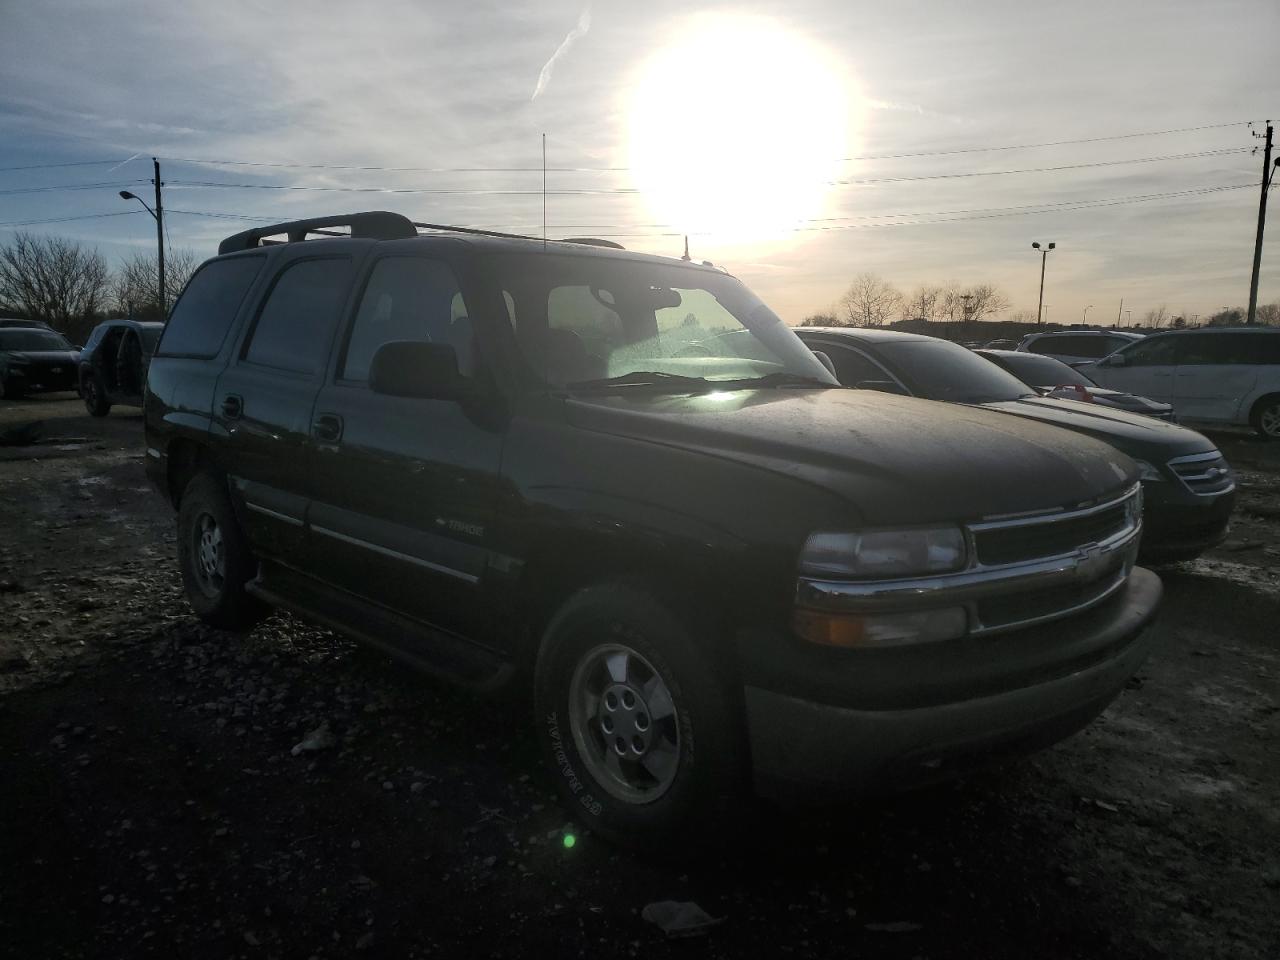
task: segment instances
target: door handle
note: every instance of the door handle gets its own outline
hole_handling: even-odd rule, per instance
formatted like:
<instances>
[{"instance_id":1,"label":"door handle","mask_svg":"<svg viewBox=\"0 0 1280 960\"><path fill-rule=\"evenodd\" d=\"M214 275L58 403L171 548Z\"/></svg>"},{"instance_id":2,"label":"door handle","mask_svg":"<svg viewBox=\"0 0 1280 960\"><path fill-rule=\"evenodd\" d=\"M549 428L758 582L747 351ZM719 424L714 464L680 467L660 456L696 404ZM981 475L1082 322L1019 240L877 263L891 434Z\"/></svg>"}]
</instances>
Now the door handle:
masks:
<instances>
[{"instance_id":1,"label":"door handle","mask_svg":"<svg viewBox=\"0 0 1280 960\"><path fill-rule=\"evenodd\" d=\"M237 419L242 415L243 409L243 401L241 396L230 394L223 398L221 406L222 411L225 417L229 419Z\"/></svg>"},{"instance_id":2,"label":"door handle","mask_svg":"<svg viewBox=\"0 0 1280 960\"><path fill-rule=\"evenodd\" d=\"M329 443L336 443L341 439L343 426L342 418L335 414L324 413L317 415L313 422L313 434L317 440Z\"/></svg>"}]
</instances>

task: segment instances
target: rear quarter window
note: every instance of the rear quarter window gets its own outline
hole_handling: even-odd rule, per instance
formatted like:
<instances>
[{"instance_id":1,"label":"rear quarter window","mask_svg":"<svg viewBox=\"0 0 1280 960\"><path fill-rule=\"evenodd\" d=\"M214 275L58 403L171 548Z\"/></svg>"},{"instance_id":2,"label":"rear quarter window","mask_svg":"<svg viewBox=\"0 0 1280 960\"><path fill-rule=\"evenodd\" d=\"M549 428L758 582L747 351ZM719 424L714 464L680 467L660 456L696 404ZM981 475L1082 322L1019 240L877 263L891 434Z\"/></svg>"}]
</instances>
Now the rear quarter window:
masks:
<instances>
[{"instance_id":1,"label":"rear quarter window","mask_svg":"<svg viewBox=\"0 0 1280 960\"><path fill-rule=\"evenodd\" d=\"M161 338L157 354L163 356L211 358L219 352L243 300L262 267L264 257L236 257L207 262L192 278L174 307Z\"/></svg>"}]
</instances>

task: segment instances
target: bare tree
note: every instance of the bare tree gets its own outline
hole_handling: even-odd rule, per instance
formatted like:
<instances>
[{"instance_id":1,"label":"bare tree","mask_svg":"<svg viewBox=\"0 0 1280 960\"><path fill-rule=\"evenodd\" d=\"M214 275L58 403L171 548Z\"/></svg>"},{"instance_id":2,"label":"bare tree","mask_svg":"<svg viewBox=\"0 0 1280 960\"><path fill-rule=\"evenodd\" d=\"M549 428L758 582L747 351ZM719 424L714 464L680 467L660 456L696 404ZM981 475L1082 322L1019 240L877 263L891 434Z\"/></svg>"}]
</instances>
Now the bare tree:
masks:
<instances>
[{"instance_id":1,"label":"bare tree","mask_svg":"<svg viewBox=\"0 0 1280 960\"><path fill-rule=\"evenodd\" d=\"M904 320L922 319L930 321L935 320L943 292L942 288L936 286L924 285L916 289L910 297L903 301L901 313Z\"/></svg>"},{"instance_id":2,"label":"bare tree","mask_svg":"<svg viewBox=\"0 0 1280 960\"><path fill-rule=\"evenodd\" d=\"M158 259L155 253L136 253L124 262L114 278L111 291L111 307L122 315L144 320L163 320L167 315L167 307L172 305L199 264L194 252L186 248L167 252L165 265L166 281L166 310L157 309L158 289Z\"/></svg>"},{"instance_id":3,"label":"bare tree","mask_svg":"<svg viewBox=\"0 0 1280 960\"><path fill-rule=\"evenodd\" d=\"M978 321L993 315L1008 308L1009 302L1007 298L999 289L992 285L984 283L972 286L963 291L962 296L967 297L967 308L965 314L969 321Z\"/></svg>"},{"instance_id":4,"label":"bare tree","mask_svg":"<svg viewBox=\"0 0 1280 960\"><path fill-rule=\"evenodd\" d=\"M19 232L8 244L0 245L0 301L30 319L41 320L64 332L75 333L74 327L97 314L102 304L108 281L108 272L105 260L96 250L85 248L73 240L57 237L42 237Z\"/></svg>"},{"instance_id":5,"label":"bare tree","mask_svg":"<svg viewBox=\"0 0 1280 960\"><path fill-rule=\"evenodd\" d=\"M1012 322L1025 323L1030 323L1036 321L1037 317L1035 312L1026 309L1022 309L1011 314L1009 318Z\"/></svg>"},{"instance_id":6,"label":"bare tree","mask_svg":"<svg viewBox=\"0 0 1280 960\"><path fill-rule=\"evenodd\" d=\"M820 311L805 317L800 326L811 327L837 326L842 325L834 311Z\"/></svg>"},{"instance_id":7,"label":"bare tree","mask_svg":"<svg viewBox=\"0 0 1280 960\"><path fill-rule=\"evenodd\" d=\"M896 312L902 300L902 294L880 276L869 273L864 273L857 276L841 300L839 306L847 325L866 327L878 327L887 322Z\"/></svg>"},{"instance_id":8,"label":"bare tree","mask_svg":"<svg viewBox=\"0 0 1280 960\"><path fill-rule=\"evenodd\" d=\"M1256 320L1259 324L1275 326L1280 326L1280 301L1268 304L1263 304L1258 306L1256 312Z\"/></svg>"},{"instance_id":9,"label":"bare tree","mask_svg":"<svg viewBox=\"0 0 1280 960\"><path fill-rule=\"evenodd\" d=\"M1157 307L1149 310L1143 315L1143 324L1153 329L1167 325L1170 319L1169 311L1166 304L1162 304Z\"/></svg>"}]
</instances>

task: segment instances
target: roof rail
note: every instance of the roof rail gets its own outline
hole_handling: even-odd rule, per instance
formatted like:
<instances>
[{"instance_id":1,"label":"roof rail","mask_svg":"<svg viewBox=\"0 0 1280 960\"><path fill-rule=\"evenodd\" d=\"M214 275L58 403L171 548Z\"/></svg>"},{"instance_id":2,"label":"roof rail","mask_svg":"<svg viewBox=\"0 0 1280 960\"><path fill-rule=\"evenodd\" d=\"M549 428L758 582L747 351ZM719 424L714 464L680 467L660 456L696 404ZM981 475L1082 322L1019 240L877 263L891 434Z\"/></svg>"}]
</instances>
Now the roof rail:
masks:
<instances>
[{"instance_id":1,"label":"roof rail","mask_svg":"<svg viewBox=\"0 0 1280 960\"><path fill-rule=\"evenodd\" d=\"M413 221L413 227L446 232L450 232L509 239L534 240L539 239L531 236L467 227Z\"/></svg>"},{"instance_id":2,"label":"roof rail","mask_svg":"<svg viewBox=\"0 0 1280 960\"><path fill-rule=\"evenodd\" d=\"M413 224L401 214L383 211L360 213L300 220L256 227L228 237L220 243L218 253L223 254L259 247L264 237L286 234L290 243L304 241L309 233L318 233L328 236L345 236L323 229L334 227L349 227L351 237L385 240L415 237L417 232Z\"/></svg>"}]
</instances>

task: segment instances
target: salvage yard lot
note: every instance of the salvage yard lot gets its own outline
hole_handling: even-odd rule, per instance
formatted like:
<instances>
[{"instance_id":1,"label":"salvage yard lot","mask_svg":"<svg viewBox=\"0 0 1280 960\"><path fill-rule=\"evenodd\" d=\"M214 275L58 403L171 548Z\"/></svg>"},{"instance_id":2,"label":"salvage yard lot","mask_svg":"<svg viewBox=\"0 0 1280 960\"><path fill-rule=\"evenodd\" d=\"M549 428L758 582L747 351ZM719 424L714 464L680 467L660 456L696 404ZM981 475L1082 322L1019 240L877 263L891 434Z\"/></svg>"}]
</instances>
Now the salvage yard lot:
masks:
<instances>
[{"instance_id":1,"label":"salvage yard lot","mask_svg":"<svg viewBox=\"0 0 1280 960\"><path fill-rule=\"evenodd\" d=\"M406 671L342 638L279 614L245 637L201 626L181 600L170 511L145 483L140 415L126 408L94 421L76 400L46 398L0 405L0 429L42 419L44 443L0 450L0 955L22 956L183 957L686 955L640 915L652 900L691 900L722 921L695 950L714 957L1274 957L1280 954L1280 477L1280 451L1240 434L1216 438L1240 473L1241 500L1230 541L1203 559L1161 570L1167 591L1155 653L1119 699L1091 728L1044 754L964 783L885 801L818 812L756 809L731 848L641 858L575 832L540 771L527 705L480 700ZM322 726L321 750L292 750Z\"/></svg>"}]
</instances>

